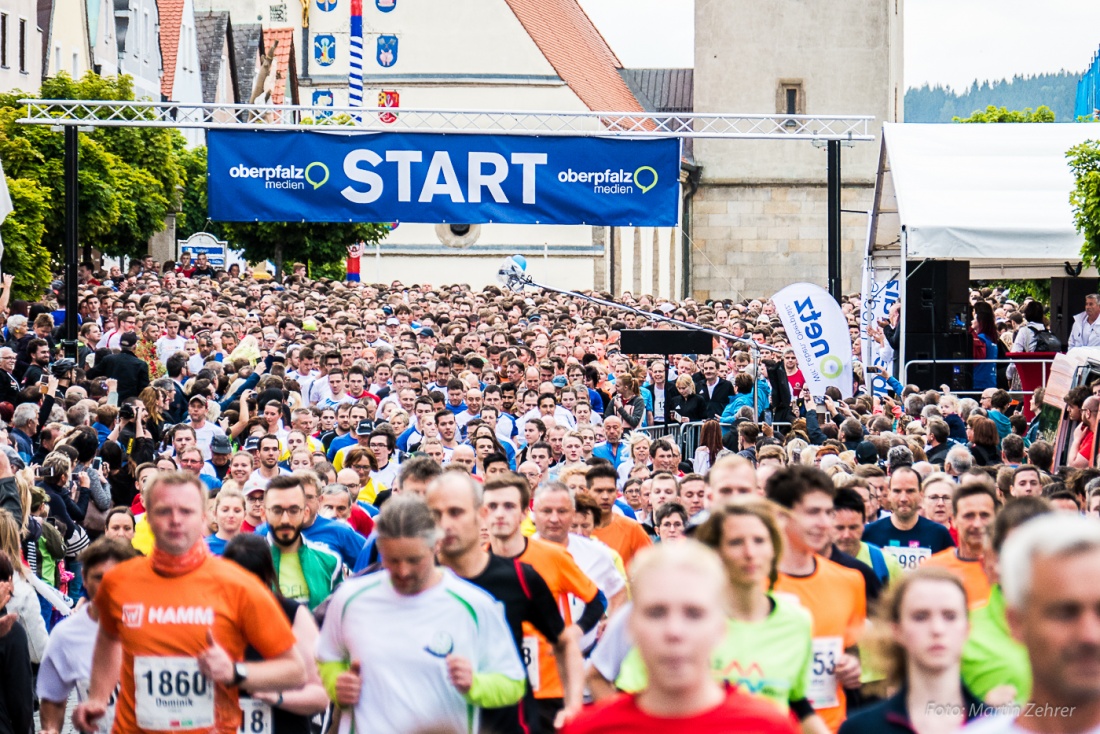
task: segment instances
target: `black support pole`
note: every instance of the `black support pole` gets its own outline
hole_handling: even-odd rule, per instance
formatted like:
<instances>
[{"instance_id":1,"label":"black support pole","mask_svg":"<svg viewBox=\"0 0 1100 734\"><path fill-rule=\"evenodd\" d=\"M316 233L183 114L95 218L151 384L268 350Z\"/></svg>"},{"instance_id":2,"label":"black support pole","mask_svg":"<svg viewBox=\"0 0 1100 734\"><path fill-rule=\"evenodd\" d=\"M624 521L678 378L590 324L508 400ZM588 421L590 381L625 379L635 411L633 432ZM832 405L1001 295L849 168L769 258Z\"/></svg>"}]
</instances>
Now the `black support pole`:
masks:
<instances>
[{"instance_id":1,"label":"black support pole","mask_svg":"<svg viewBox=\"0 0 1100 734\"><path fill-rule=\"evenodd\" d=\"M64 128L65 142L65 157L64 161L65 183L65 220L64 283L66 300L63 349L65 356L75 359L77 355L77 294L79 254L78 219L79 210L78 201L78 126L69 125Z\"/></svg>"},{"instance_id":2,"label":"black support pole","mask_svg":"<svg viewBox=\"0 0 1100 734\"><path fill-rule=\"evenodd\" d=\"M831 140L827 142L828 216L828 288L830 293L839 303L842 299L841 250L841 145L839 140Z\"/></svg>"}]
</instances>

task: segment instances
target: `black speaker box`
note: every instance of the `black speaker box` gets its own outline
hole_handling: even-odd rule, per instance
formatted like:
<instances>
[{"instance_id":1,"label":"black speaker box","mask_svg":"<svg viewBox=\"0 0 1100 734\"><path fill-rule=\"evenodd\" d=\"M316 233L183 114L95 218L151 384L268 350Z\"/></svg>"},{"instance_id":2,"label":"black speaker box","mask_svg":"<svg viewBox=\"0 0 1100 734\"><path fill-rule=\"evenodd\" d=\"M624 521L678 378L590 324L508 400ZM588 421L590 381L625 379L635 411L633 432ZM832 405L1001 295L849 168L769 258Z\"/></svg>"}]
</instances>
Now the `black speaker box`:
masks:
<instances>
[{"instance_id":1,"label":"black speaker box","mask_svg":"<svg viewBox=\"0 0 1100 734\"><path fill-rule=\"evenodd\" d=\"M927 260L915 264L907 276L906 296L904 305L907 333L939 334L966 328L972 320L969 298L969 261Z\"/></svg>"},{"instance_id":2,"label":"black speaker box","mask_svg":"<svg viewBox=\"0 0 1100 734\"><path fill-rule=\"evenodd\" d=\"M923 389L938 389L940 385L947 384L954 391L972 390L972 364L959 364L957 360L972 359L972 340L967 332L957 330L938 334L914 333L906 333L906 361L917 360L937 360L937 364L918 364L910 366L907 377L909 383L914 383Z\"/></svg>"},{"instance_id":3,"label":"black speaker box","mask_svg":"<svg viewBox=\"0 0 1100 734\"><path fill-rule=\"evenodd\" d=\"M1050 329L1061 341L1064 347L1068 344L1074 316L1084 310L1085 296L1100 292L1100 278L1079 278L1061 277L1051 278Z\"/></svg>"}]
</instances>

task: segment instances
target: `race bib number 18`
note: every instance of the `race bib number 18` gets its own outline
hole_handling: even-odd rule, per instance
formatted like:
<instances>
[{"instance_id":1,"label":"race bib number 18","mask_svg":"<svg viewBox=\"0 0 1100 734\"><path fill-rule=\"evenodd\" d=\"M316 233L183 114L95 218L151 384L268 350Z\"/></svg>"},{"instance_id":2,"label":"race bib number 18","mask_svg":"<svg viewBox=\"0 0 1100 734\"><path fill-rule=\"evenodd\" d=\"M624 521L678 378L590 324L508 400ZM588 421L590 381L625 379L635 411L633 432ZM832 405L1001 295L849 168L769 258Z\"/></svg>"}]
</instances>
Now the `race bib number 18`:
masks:
<instances>
[{"instance_id":1,"label":"race bib number 18","mask_svg":"<svg viewBox=\"0 0 1100 734\"><path fill-rule=\"evenodd\" d=\"M521 654L531 686L532 691L538 691L540 682L539 657L539 647L538 638L534 636L525 636L522 641Z\"/></svg>"},{"instance_id":2,"label":"race bib number 18","mask_svg":"<svg viewBox=\"0 0 1100 734\"><path fill-rule=\"evenodd\" d=\"M812 655L810 684L807 696L815 709L831 708L839 705L838 688L836 673L836 667L843 652L843 641L841 637L815 637L812 641Z\"/></svg>"},{"instance_id":3,"label":"race bib number 18","mask_svg":"<svg viewBox=\"0 0 1100 734\"><path fill-rule=\"evenodd\" d=\"M272 734L273 730L272 706L263 701L248 696L240 695L239 702L243 716L239 734Z\"/></svg>"},{"instance_id":4,"label":"race bib number 18","mask_svg":"<svg viewBox=\"0 0 1100 734\"><path fill-rule=\"evenodd\" d=\"M143 729L159 731L174 731L213 727L215 723L214 686L199 670L197 659L185 657L165 657L139 656L134 658L136 713L138 726Z\"/></svg>"}]
</instances>

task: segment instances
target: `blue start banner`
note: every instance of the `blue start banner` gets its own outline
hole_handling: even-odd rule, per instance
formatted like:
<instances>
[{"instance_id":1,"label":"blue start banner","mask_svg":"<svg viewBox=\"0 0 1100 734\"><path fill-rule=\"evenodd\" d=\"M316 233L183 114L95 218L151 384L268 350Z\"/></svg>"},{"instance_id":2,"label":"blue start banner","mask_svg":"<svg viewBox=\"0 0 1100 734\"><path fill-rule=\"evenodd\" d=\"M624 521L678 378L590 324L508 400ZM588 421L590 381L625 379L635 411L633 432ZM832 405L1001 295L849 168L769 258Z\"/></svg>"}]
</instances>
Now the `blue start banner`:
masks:
<instances>
[{"instance_id":1,"label":"blue start banner","mask_svg":"<svg viewBox=\"0 0 1100 734\"><path fill-rule=\"evenodd\" d=\"M679 140L578 137L535 137L469 134L296 132L211 130L207 133L209 218L217 221L491 223L623 226L676 226L679 203Z\"/></svg>"}]
</instances>

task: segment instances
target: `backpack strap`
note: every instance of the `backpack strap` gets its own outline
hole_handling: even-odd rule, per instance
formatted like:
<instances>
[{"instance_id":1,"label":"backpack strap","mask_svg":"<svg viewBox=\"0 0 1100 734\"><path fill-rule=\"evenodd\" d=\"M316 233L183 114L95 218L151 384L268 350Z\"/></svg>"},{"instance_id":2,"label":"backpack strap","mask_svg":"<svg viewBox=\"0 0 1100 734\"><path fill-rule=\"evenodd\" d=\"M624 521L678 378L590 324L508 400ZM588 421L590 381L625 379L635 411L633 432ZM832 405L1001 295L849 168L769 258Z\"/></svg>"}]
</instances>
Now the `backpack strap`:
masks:
<instances>
[{"instance_id":1,"label":"backpack strap","mask_svg":"<svg viewBox=\"0 0 1100 734\"><path fill-rule=\"evenodd\" d=\"M868 546L869 553L872 563L872 567L876 575L884 583L889 580L889 570L885 560L884 555L880 549L870 544Z\"/></svg>"}]
</instances>

